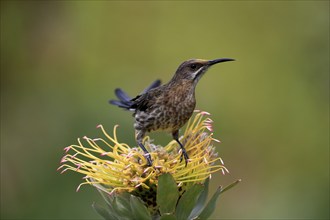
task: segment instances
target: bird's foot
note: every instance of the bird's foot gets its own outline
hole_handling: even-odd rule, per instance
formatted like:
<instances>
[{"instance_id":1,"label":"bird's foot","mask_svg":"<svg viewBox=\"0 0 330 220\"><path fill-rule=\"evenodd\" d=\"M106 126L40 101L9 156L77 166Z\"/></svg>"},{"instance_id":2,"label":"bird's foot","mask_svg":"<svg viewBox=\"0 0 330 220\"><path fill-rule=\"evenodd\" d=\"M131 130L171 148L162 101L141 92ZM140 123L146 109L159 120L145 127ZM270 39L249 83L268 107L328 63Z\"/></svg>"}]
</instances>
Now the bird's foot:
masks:
<instances>
[{"instance_id":1,"label":"bird's foot","mask_svg":"<svg viewBox=\"0 0 330 220\"><path fill-rule=\"evenodd\" d=\"M139 147L144 151L144 156L147 161L147 164L149 167L152 166L152 160L150 154L147 150L142 143L138 143Z\"/></svg>"},{"instance_id":2,"label":"bird's foot","mask_svg":"<svg viewBox=\"0 0 330 220\"><path fill-rule=\"evenodd\" d=\"M185 160L185 165L186 167L189 159L189 158L187 153L185 149L184 148L180 148L182 149L182 153L180 158L180 162L182 162L183 157Z\"/></svg>"},{"instance_id":3,"label":"bird's foot","mask_svg":"<svg viewBox=\"0 0 330 220\"><path fill-rule=\"evenodd\" d=\"M152 166L152 161L151 157L149 153L145 154L144 155L144 156L147 161L147 166L150 166L148 167Z\"/></svg>"}]
</instances>

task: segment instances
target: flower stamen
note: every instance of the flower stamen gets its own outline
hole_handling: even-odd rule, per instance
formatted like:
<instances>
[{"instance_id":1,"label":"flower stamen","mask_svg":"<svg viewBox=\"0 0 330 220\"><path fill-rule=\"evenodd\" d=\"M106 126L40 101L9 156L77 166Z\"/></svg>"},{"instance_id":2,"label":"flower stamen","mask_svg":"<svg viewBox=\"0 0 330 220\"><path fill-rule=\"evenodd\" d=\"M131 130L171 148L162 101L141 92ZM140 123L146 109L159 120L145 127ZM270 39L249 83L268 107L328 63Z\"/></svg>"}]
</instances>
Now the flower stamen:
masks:
<instances>
[{"instance_id":1,"label":"flower stamen","mask_svg":"<svg viewBox=\"0 0 330 220\"><path fill-rule=\"evenodd\" d=\"M78 144L69 146L63 149L66 154L61 160L62 165L58 169L63 173L70 170L80 173L84 175L84 182L78 185L77 191L85 184L89 184L94 186L99 190L103 191L109 194L126 191L131 192L138 189L149 189L154 184L158 185L158 177L164 173L171 173L179 187L189 183L201 183L213 173L221 170L224 174L229 171L224 167L222 159L218 156L212 143L221 141L213 138L212 127L213 120L208 117L210 114L204 111L196 111L195 116L191 118L187 124L186 130L180 140L184 145L189 157L188 164L181 160L182 150L176 141L171 141L164 147L153 144L151 139L147 136L144 140L145 147L152 150L148 153L144 153L139 147L131 147L124 143L120 143L117 138L117 131L118 125L114 126L113 131L113 138L108 134L101 124L96 127L100 128L105 138L91 138L84 136L81 141L78 137ZM149 167L147 164L146 156L150 156L153 161L153 165ZM220 160L221 166L215 163Z\"/></svg>"}]
</instances>

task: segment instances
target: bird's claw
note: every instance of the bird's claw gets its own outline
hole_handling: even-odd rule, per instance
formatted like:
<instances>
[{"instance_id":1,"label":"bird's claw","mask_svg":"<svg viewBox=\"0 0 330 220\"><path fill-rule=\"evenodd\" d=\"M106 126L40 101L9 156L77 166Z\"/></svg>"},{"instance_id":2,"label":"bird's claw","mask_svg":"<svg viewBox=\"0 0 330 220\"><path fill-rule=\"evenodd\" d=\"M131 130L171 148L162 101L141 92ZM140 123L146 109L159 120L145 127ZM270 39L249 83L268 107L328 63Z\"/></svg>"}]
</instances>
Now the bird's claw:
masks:
<instances>
[{"instance_id":1,"label":"bird's claw","mask_svg":"<svg viewBox=\"0 0 330 220\"><path fill-rule=\"evenodd\" d=\"M147 161L147 164L149 167L152 166L152 161L151 157L149 153L142 143L140 142L138 142L139 147L144 151L144 156Z\"/></svg>"},{"instance_id":2,"label":"bird's claw","mask_svg":"<svg viewBox=\"0 0 330 220\"><path fill-rule=\"evenodd\" d=\"M187 153L185 149L183 147L182 149L182 153L180 157L180 162L182 162L183 157L185 160L185 165L186 167L189 159L189 158Z\"/></svg>"},{"instance_id":3,"label":"bird's claw","mask_svg":"<svg viewBox=\"0 0 330 220\"><path fill-rule=\"evenodd\" d=\"M150 166L148 167L152 166L152 160L150 156L150 154L145 154L144 156L147 161L147 166Z\"/></svg>"}]
</instances>

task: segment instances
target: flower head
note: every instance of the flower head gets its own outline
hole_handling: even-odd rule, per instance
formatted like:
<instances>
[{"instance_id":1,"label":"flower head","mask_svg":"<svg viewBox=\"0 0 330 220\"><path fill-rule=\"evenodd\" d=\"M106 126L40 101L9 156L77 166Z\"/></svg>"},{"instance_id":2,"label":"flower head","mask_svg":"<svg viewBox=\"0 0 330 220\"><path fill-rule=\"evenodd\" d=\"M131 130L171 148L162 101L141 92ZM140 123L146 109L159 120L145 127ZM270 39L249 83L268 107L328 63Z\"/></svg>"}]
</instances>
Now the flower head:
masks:
<instances>
[{"instance_id":1,"label":"flower head","mask_svg":"<svg viewBox=\"0 0 330 220\"><path fill-rule=\"evenodd\" d=\"M220 142L213 138L212 129L212 120L208 118L209 114L205 112L198 112L189 120L184 133L180 140L183 144L190 158L186 167L185 162L180 160L181 156L181 151L179 146L176 141L171 141L164 147L155 144L147 136L144 141L145 146L149 151L153 162L153 166L147 166L147 162L141 149L137 147L131 147L126 144L119 141L116 134L118 125L114 127L112 137L107 133L102 125L98 126L104 134L105 138L98 138L94 139L86 137L82 140L78 138L78 144L69 146L65 148L66 154L61 161L62 165L58 168L63 172L69 170L77 172L85 175L84 182L80 184L77 190L84 184L90 184L102 191L109 194L124 192L129 192L138 196L147 202L149 196L154 203L156 194L144 195L155 190L158 183L158 177L165 173L170 173L173 177L179 188L184 191L184 189L195 183L202 183L213 173L221 170L223 173L228 172L221 159L215 151L214 142Z\"/></svg>"}]
</instances>

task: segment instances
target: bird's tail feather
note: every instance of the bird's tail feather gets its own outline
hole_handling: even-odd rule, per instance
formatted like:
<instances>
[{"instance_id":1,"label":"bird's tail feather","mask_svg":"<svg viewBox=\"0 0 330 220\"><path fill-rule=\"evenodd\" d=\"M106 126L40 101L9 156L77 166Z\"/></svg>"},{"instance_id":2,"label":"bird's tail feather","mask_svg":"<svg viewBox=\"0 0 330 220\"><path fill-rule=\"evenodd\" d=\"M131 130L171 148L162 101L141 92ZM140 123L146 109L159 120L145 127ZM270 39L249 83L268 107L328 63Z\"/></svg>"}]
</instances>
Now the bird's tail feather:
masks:
<instances>
[{"instance_id":1,"label":"bird's tail feather","mask_svg":"<svg viewBox=\"0 0 330 220\"><path fill-rule=\"evenodd\" d=\"M143 94L154 88L155 88L161 85L161 80L155 80L153 83L146 88L144 90L142 93Z\"/></svg>"},{"instance_id":2,"label":"bird's tail feather","mask_svg":"<svg viewBox=\"0 0 330 220\"><path fill-rule=\"evenodd\" d=\"M129 102L132 98L128 96L128 94L121 89L120 88L116 88L118 89L115 89L115 94L120 101L125 102Z\"/></svg>"},{"instance_id":3,"label":"bird's tail feather","mask_svg":"<svg viewBox=\"0 0 330 220\"><path fill-rule=\"evenodd\" d=\"M132 105L131 99L122 89L118 88L116 89L115 90L115 94L119 100L110 100L109 103L117 106L121 108L123 108L129 110L131 105Z\"/></svg>"},{"instance_id":4,"label":"bird's tail feather","mask_svg":"<svg viewBox=\"0 0 330 220\"><path fill-rule=\"evenodd\" d=\"M125 92L122 89L118 88L116 89L115 90L115 94L119 100L110 100L109 103L128 110L132 110L132 104L133 106L132 98ZM141 94L143 94L154 88L158 87L161 83L161 81L159 80L155 80L150 86L145 89L144 90Z\"/></svg>"}]
</instances>

